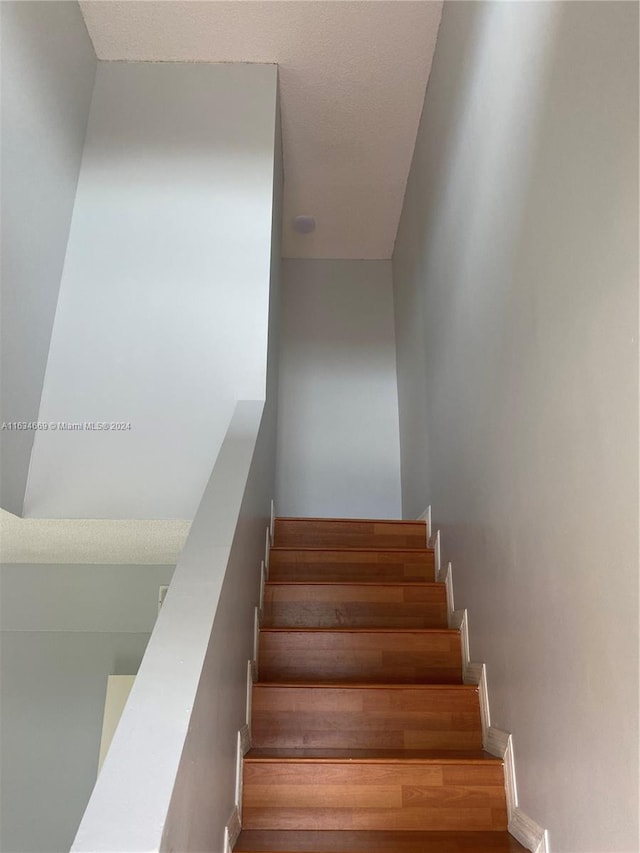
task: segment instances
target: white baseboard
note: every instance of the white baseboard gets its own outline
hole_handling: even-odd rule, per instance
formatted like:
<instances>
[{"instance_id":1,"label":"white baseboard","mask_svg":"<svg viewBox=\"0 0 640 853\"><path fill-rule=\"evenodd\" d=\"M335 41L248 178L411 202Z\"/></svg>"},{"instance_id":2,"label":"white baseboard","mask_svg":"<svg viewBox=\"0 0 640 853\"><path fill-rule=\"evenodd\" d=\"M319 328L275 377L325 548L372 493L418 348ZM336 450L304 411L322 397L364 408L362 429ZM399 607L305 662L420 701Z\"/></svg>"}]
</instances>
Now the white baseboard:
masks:
<instances>
[{"instance_id":1,"label":"white baseboard","mask_svg":"<svg viewBox=\"0 0 640 853\"><path fill-rule=\"evenodd\" d=\"M440 531L438 530L430 540L430 545L434 550L434 577L435 581L440 581L444 580L441 569L441 560L440 537Z\"/></svg>"},{"instance_id":2,"label":"white baseboard","mask_svg":"<svg viewBox=\"0 0 640 853\"><path fill-rule=\"evenodd\" d=\"M461 639L461 654L463 677L470 662L469 650L468 627L468 617L466 609L452 611L450 622L450 627L460 631Z\"/></svg>"},{"instance_id":3,"label":"white baseboard","mask_svg":"<svg viewBox=\"0 0 640 853\"><path fill-rule=\"evenodd\" d=\"M254 612L254 626L253 649L253 659L257 661L258 657L259 640L260 624L261 615L259 607L255 607Z\"/></svg>"},{"instance_id":4,"label":"white baseboard","mask_svg":"<svg viewBox=\"0 0 640 853\"><path fill-rule=\"evenodd\" d=\"M429 543L431 538L432 519L431 518L431 504L418 516L417 520L420 521L424 520L426 523L426 537L427 547Z\"/></svg>"},{"instance_id":5,"label":"white baseboard","mask_svg":"<svg viewBox=\"0 0 640 853\"><path fill-rule=\"evenodd\" d=\"M454 609L453 578L452 564L448 562L446 570L441 568L440 531L436 531L431 540L435 559L435 580L446 583L448 610L448 624L450 628L459 629L461 634L461 648L463 679L464 684L473 684L478 686L483 746L486 751L503 759L504 763L505 789L509 832L532 853L550 853L548 833L521 810L518 804L513 739L511 734L491 725L486 669L485 663L471 662L468 629L468 615L466 609Z\"/></svg>"},{"instance_id":6,"label":"white baseboard","mask_svg":"<svg viewBox=\"0 0 640 853\"><path fill-rule=\"evenodd\" d=\"M242 752L242 757L248 752L251 747L251 738L249 728L245 723L239 731L240 745Z\"/></svg>"},{"instance_id":7,"label":"white baseboard","mask_svg":"<svg viewBox=\"0 0 640 853\"><path fill-rule=\"evenodd\" d=\"M274 499L271 499L270 506L270 522L269 526L270 538L270 543L273 544L276 512L275 509L275 503Z\"/></svg>"},{"instance_id":8,"label":"white baseboard","mask_svg":"<svg viewBox=\"0 0 640 853\"><path fill-rule=\"evenodd\" d=\"M504 760L504 770L506 799L508 820L510 823L517 806L517 793L512 738L511 734L495 727L489 726L484 747L486 751Z\"/></svg>"},{"instance_id":9,"label":"white baseboard","mask_svg":"<svg viewBox=\"0 0 640 853\"><path fill-rule=\"evenodd\" d=\"M239 812L237 806L235 806L229 818L225 828L224 849L224 853L231 853L241 831L241 824Z\"/></svg>"},{"instance_id":10,"label":"white baseboard","mask_svg":"<svg viewBox=\"0 0 640 853\"><path fill-rule=\"evenodd\" d=\"M446 591L448 622L449 626L451 626L452 618L455 608L453 589L452 568L452 564L449 562L444 573L444 578L443 582L445 583Z\"/></svg>"},{"instance_id":11,"label":"white baseboard","mask_svg":"<svg viewBox=\"0 0 640 853\"><path fill-rule=\"evenodd\" d=\"M254 677L255 661L253 660L249 660L247 666L247 676L246 699L246 716L245 723L249 730L249 735L251 736L252 703Z\"/></svg>"},{"instance_id":12,"label":"white baseboard","mask_svg":"<svg viewBox=\"0 0 640 853\"><path fill-rule=\"evenodd\" d=\"M477 685L478 687L482 732L483 747L487 750L488 734L490 726L490 715L485 665L483 663L471 662L468 661L463 671L463 683L468 684Z\"/></svg>"},{"instance_id":13,"label":"white baseboard","mask_svg":"<svg viewBox=\"0 0 640 853\"><path fill-rule=\"evenodd\" d=\"M263 609L265 585L268 579L266 566L262 560L260 570L260 581L259 604L259 608L262 614Z\"/></svg>"},{"instance_id":14,"label":"white baseboard","mask_svg":"<svg viewBox=\"0 0 640 853\"><path fill-rule=\"evenodd\" d=\"M269 563L269 559L271 543L271 534L270 527L266 527L265 546L265 550L264 561L265 567L268 574Z\"/></svg>"},{"instance_id":15,"label":"white baseboard","mask_svg":"<svg viewBox=\"0 0 640 853\"><path fill-rule=\"evenodd\" d=\"M503 755L504 765L505 785L507 805L508 821L511 822L516 811L518 802L513 744L513 738L511 734L508 734L506 747Z\"/></svg>"},{"instance_id":16,"label":"white baseboard","mask_svg":"<svg viewBox=\"0 0 640 853\"><path fill-rule=\"evenodd\" d=\"M242 799L243 777L243 757L250 748L251 742L249 727L245 724L238 732L237 741L236 764L235 806L240 824L242 819Z\"/></svg>"},{"instance_id":17,"label":"white baseboard","mask_svg":"<svg viewBox=\"0 0 640 853\"><path fill-rule=\"evenodd\" d=\"M532 853L550 853L548 836L548 832L541 827L518 808L517 806L509 823L508 830L516 839Z\"/></svg>"},{"instance_id":18,"label":"white baseboard","mask_svg":"<svg viewBox=\"0 0 640 853\"><path fill-rule=\"evenodd\" d=\"M504 757L506 751L509 745L510 734L502 730L492 726L490 726L487 735L487 740L484 748L493 755L501 758Z\"/></svg>"}]
</instances>

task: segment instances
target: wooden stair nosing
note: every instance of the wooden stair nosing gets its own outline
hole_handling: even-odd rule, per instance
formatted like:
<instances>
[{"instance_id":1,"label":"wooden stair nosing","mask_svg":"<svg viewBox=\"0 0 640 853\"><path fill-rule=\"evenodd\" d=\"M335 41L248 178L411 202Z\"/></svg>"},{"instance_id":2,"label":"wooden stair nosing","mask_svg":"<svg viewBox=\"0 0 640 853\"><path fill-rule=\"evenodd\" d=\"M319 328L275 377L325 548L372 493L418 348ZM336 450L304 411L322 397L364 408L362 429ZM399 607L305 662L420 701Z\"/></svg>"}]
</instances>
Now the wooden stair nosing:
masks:
<instances>
[{"instance_id":1,"label":"wooden stair nosing","mask_svg":"<svg viewBox=\"0 0 640 853\"><path fill-rule=\"evenodd\" d=\"M292 521L297 522L325 522L329 524L337 523L372 524L421 525L426 527L426 521L421 519L412 519L364 518L338 517L322 517L276 516L275 522L288 522Z\"/></svg>"},{"instance_id":2,"label":"wooden stair nosing","mask_svg":"<svg viewBox=\"0 0 640 853\"><path fill-rule=\"evenodd\" d=\"M323 634L330 633L387 633L412 634L412 633L425 634L445 634L451 636L460 635L460 629L447 627L437 628L366 628L355 626L342 626L334 628L330 628L319 626L314 626L295 628L284 626L272 626L260 629L267 632L317 633Z\"/></svg>"},{"instance_id":3,"label":"wooden stair nosing","mask_svg":"<svg viewBox=\"0 0 640 853\"><path fill-rule=\"evenodd\" d=\"M234 848L234 853L526 853L526 848L506 832L487 831L483 832L465 831L398 831L334 830L330 831L316 830L303 831L287 830L242 830Z\"/></svg>"},{"instance_id":4,"label":"wooden stair nosing","mask_svg":"<svg viewBox=\"0 0 640 853\"><path fill-rule=\"evenodd\" d=\"M394 682L364 682L355 686L350 682L346 683L329 681L289 682L279 681L275 682L258 680L253 683L253 688L292 688L309 689L324 688L337 689L344 688L380 690L390 689L395 690L403 690L412 689L429 691L436 690L453 690L479 693L478 685L472 684L419 683L409 684Z\"/></svg>"},{"instance_id":5,"label":"wooden stair nosing","mask_svg":"<svg viewBox=\"0 0 640 853\"><path fill-rule=\"evenodd\" d=\"M504 759L482 750L420 750L320 749L252 748L244 756L244 762L253 763L345 764L351 766L357 764L384 764L457 765L504 766Z\"/></svg>"},{"instance_id":6,"label":"wooden stair nosing","mask_svg":"<svg viewBox=\"0 0 640 853\"><path fill-rule=\"evenodd\" d=\"M270 546L270 551L283 552L295 551L312 552L344 552L348 553L357 552L362 552L380 554L389 554L394 555L400 553L408 553L413 555L424 552L431 554L435 553L435 548L426 545L422 548L416 547L404 547L402 546L394 547L356 546L334 545L327 545L323 546L313 545L276 545L274 544Z\"/></svg>"},{"instance_id":7,"label":"wooden stair nosing","mask_svg":"<svg viewBox=\"0 0 640 853\"><path fill-rule=\"evenodd\" d=\"M360 587L385 587L400 588L404 587L417 588L431 588L446 589L446 584L441 581L434 581L372 580L368 581L364 580L341 580L337 581L333 580L305 580L287 579L281 580L277 579L273 580L270 579L266 581L265 586L329 586Z\"/></svg>"}]
</instances>

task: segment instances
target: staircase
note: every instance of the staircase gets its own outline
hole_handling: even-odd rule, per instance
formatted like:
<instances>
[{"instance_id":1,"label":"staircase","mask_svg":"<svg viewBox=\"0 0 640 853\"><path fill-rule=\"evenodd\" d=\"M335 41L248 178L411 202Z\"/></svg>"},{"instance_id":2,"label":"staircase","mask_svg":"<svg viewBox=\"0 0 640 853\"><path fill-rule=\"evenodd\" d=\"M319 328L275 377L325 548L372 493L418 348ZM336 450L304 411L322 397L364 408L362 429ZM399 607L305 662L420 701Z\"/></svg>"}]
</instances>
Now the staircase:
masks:
<instances>
[{"instance_id":1,"label":"staircase","mask_svg":"<svg viewBox=\"0 0 640 853\"><path fill-rule=\"evenodd\" d=\"M507 831L503 760L483 751L478 687L462 683L461 633L447 626L446 585L434 581L434 551L428 547L425 522L277 518L259 635L258 680L253 684L251 746L243 761L242 831L233 849L237 853L508 853L525 850Z\"/></svg>"}]
</instances>

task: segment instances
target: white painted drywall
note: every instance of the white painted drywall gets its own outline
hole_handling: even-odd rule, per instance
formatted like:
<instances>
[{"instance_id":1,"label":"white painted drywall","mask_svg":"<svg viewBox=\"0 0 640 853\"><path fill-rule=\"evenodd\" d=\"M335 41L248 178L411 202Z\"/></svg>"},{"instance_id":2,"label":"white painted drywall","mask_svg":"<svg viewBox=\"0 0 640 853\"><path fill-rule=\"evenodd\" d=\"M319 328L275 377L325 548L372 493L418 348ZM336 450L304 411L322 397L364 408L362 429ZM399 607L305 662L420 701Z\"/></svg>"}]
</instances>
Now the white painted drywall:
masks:
<instances>
[{"instance_id":1,"label":"white painted drywall","mask_svg":"<svg viewBox=\"0 0 640 853\"><path fill-rule=\"evenodd\" d=\"M283 175L279 111L276 101L273 154L273 201L266 400L241 401L236 407L162 609L145 658L72 848L76 851L128 853L133 850L174 850L186 853L223 850L224 829L234 804L236 734L245 722L247 660L252 656L254 609L259 600L260 568L275 481L278 363L278 342L281 211Z\"/></svg>"},{"instance_id":2,"label":"white painted drywall","mask_svg":"<svg viewBox=\"0 0 640 853\"><path fill-rule=\"evenodd\" d=\"M66 564L0 564L0 624L3 631L87 632L149 633L155 623L158 610L158 586L170 583L174 565Z\"/></svg>"},{"instance_id":3,"label":"white painted drywall","mask_svg":"<svg viewBox=\"0 0 640 853\"><path fill-rule=\"evenodd\" d=\"M448 3L445 7L394 256L404 510L410 516L433 504L435 524L443 529L443 559L454 561L456 606L469 608L472 659L487 661L493 725L514 733L520 807L549 832L553 853L633 853L637 851L638 739L638 5L630 3Z\"/></svg>"},{"instance_id":4,"label":"white painted drywall","mask_svg":"<svg viewBox=\"0 0 640 853\"><path fill-rule=\"evenodd\" d=\"M35 438L24 513L34 517L132 518L193 518L237 399L263 397L265 392L273 179L274 125L277 72L276 66L117 62L99 63L39 417L43 422L129 422L130 431L44 431Z\"/></svg>"},{"instance_id":5,"label":"white painted drywall","mask_svg":"<svg viewBox=\"0 0 640 853\"><path fill-rule=\"evenodd\" d=\"M1 40L1 123L2 311L0 359L0 422L36 422L64 260L97 61L77 2L0 2ZM0 430L1 503L4 508L20 516L22 510L34 431Z\"/></svg>"},{"instance_id":6,"label":"white painted drywall","mask_svg":"<svg viewBox=\"0 0 640 853\"><path fill-rule=\"evenodd\" d=\"M270 504L275 492L276 460L276 437L278 410L279 337L281 282L281 231L283 196L283 161L279 102L276 111L271 268L269 311L269 339L266 401L237 519L227 566L190 723L178 771L161 847L162 851L180 850L186 853L200 853L204 850L222 851L225 828L234 805L237 731L246 723L246 664L253 654L254 609L259 600L260 564L263 557ZM224 541L220 525L205 521L190 545L186 558L194 566L203 561L207 566L209 542ZM217 498L206 507L202 517L221 519L220 505L229 506L228 488L222 479L217 485ZM242 466L235 465L226 475L231 483Z\"/></svg>"},{"instance_id":7,"label":"white painted drywall","mask_svg":"<svg viewBox=\"0 0 640 853\"><path fill-rule=\"evenodd\" d=\"M71 850L80 853L176 850L185 851L222 850L223 829L233 806L236 734L244 722L243 710L246 693L246 664L251 652L253 608L258 601L260 564L268 518L269 468L273 471L273 451L259 434L264 410L263 401L241 401L237 406L167 594L145 656Z\"/></svg>"},{"instance_id":8,"label":"white painted drywall","mask_svg":"<svg viewBox=\"0 0 640 853\"><path fill-rule=\"evenodd\" d=\"M217 606L201 675L162 840L161 851L180 851L196 853L206 850L222 853L225 827L233 810L235 799L237 733L246 722L247 665L253 654L254 611L259 599L261 561L264 557L265 536L269 521L268 512L274 483L275 437L273 417L265 410L249 471ZM206 559L213 526L209 524L208 529L197 531L188 560L201 562ZM225 491L215 501L228 505ZM207 511L210 515L213 507L210 503Z\"/></svg>"},{"instance_id":9,"label":"white painted drywall","mask_svg":"<svg viewBox=\"0 0 640 853\"><path fill-rule=\"evenodd\" d=\"M5 565L0 566L1 604L0 709L0 747L2 759L2 784L0 792L0 849L14 853L67 853L95 781L108 675L136 673L157 616L158 587L170 581L174 566Z\"/></svg>"},{"instance_id":10,"label":"white painted drywall","mask_svg":"<svg viewBox=\"0 0 640 853\"><path fill-rule=\"evenodd\" d=\"M278 437L277 510L280 515L351 517L400 517L399 437L391 269L390 261L284 260L283 283Z\"/></svg>"}]
</instances>

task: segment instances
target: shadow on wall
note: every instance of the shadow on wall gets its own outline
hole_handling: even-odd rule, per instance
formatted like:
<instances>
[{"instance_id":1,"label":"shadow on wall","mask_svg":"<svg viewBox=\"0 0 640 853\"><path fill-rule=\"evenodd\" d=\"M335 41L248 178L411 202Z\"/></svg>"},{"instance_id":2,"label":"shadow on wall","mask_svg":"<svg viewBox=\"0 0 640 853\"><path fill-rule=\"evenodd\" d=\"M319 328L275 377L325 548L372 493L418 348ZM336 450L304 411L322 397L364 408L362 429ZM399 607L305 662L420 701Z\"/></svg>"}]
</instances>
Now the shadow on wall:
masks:
<instances>
[{"instance_id":1,"label":"shadow on wall","mask_svg":"<svg viewBox=\"0 0 640 853\"><path fill-rule=\"evenodd\" d=\"M505 256L515 256L525 213L521 200L526 197L535 150L539 136L540 111L548 85L549 63L559 13L554 4L545 4L530 14L507 14L500 4L468 3L455 22L456 52L461 61L448 65L446 91L441 95L437 63L425 97L448 97L455 92L456 106L436 132L424 133L414 155L413 173L429 173L429 191L418 196L417 180L407 189L411 213L402 217L394 258L394 281L399 365L400 421L403 475L403 513L412 518L432 500L429 485L436 469L441 476L442 459L414 440L435 430L429 412L440 411L446 433L458 429L459 401L471 394L482 394L482 384L492 361L500 357L501 341L497 336L482 343L487 359L476 359L471 368L486 374L461 387L442 380L452 362L460 361L462 354L450 345L462 335L476 342L486 316L493 316L497 325L509 302L509 291L513 286L513 267L504 265ZM410 286L410 282L441 277L456 283L455 287L430 290ZM479 137L475 128L485 115L489 131ZM494 284L489 292L481 283L488 279ZM500 98L486 96L499 86ZM432 435L430 445L436 445L439 436ZM428 170L431 162L439 164L437 169ZM503 49L494 49L497 37Z\"/></svg>"}]
</instances>

